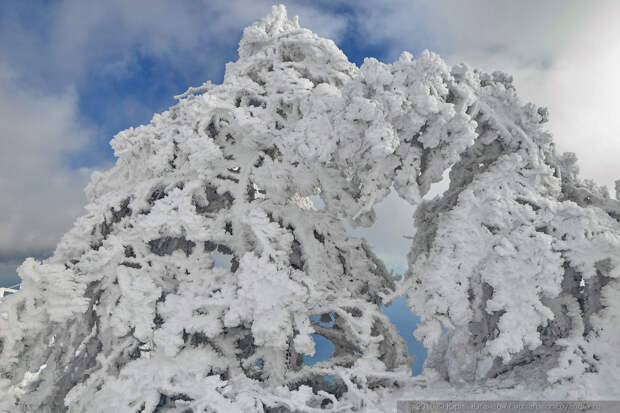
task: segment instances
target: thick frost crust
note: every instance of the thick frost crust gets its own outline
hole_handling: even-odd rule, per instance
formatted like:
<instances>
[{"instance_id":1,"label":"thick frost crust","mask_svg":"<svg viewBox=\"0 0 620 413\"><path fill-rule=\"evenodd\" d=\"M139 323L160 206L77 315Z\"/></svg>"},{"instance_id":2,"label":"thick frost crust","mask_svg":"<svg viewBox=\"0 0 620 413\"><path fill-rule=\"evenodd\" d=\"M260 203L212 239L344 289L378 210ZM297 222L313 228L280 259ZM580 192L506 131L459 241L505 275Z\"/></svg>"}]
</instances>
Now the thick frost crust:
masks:
<instances>
[{"instance_id":1,"label":"thick frost crust","mask_svg":"<svg viewBox=\"0 0 620 413\"><path fill-rule=\"evenodd\" d=\"M189 89L170 110L155 116L150 124L120 132L111 143L119 160L110 171L94 175L87 189L88 211L63 238L53 257L42 263L29 259L19 268L23 290L0 303L0 411L242 412L391 410L399 397L542 397L542 389L550 397L618 397L620 336L616 327L620 314L620 204L593 184L579 181L573 155L556 156L550 136L541 127L547 111L519 101L506 74L485 75L462 65L450 68L438 56L426 51L415 60L406 52L391 66L369 58L357 69L330 40L322 39L287 18L284 7L274 7L272 15L245 30L237 62L228 64L224 84ZM364 241L347 236L341 217L356 225L372 225L373 207L393 189L418 208L409 270L403 280L394 279ZM424 321L416 333L432 351L422 378L411 378L406 345L379 307L402 293ZM330 359L308 367L302 358L314 352L313 332L332 340L336 351ZM431 202L421 199L450 167L450 189ZM334 325L311 322L309 317L320 315ZM318 210L309 199L318 195L325 205Z\"/></svg>"}]
</instances>

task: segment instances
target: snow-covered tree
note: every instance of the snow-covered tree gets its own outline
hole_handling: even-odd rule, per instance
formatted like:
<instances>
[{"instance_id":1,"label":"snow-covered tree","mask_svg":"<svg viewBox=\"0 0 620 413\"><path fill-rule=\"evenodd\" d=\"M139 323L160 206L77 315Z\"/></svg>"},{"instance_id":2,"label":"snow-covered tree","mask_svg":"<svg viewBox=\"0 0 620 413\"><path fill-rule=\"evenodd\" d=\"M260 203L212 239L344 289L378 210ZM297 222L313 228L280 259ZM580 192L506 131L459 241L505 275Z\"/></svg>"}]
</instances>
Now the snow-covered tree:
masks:
<instances>
[{"instance_id":1,"label":"snow-covered tree","mask_svg":"<svg viewBox=\"0 0 620 413\"><path fill-rule=\"evenodd\" d=\"M169 111L154 116L150 124L120 132L111 142L118 160L110 171L94 174L87 189L88 211L62 239L53 256L42 263L29 258L20 268L21 292L1 299L0 310L0 411L143 412L359 411L393 409L395 400L423 396L542 396L618 397L620 335L614 327L620 316L620 203L594 184L579 180L574 155L556 155L550 135L542 127L547 110L520 102L507 74L483 74L464 65L450 67L430 51L415 59L407 52L391 65L369 58L357 69L334 44L289 20L281 5L266 18L243 31L238 61L228 64L223 84L190 88ZM400 279L393 277L363 239L348 236L342 220L365 227L374 224L374 208L392 189L417 208L409 271ZM402 294L424 323L415 332L432 351L422 378L411 378L406 344L380 308ZM313 334L320 334L334 343L334 356L311 366L303 364L304 356L314 354ZM450 169L450 187L442 196L424 202L424 194ZM334 323L313 323L314 315Z\"/></svg>"}]
</instances>

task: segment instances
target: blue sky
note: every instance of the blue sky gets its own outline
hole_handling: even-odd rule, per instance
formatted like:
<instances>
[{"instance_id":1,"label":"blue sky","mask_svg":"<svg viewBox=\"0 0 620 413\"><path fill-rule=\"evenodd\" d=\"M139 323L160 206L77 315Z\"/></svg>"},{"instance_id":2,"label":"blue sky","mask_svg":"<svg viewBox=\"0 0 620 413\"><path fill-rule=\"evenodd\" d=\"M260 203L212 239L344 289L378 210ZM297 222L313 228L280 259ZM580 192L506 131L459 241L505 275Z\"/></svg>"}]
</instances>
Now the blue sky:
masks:
<instances>
[{"instance_id":1,"label":"blue sky","mask_svg":"<svg viewBox=\"0 0 620 413\"><path fill-rule=\"evenodd\" d=\"M14 276L15 267L27 256L46 256L83 210L83 189L92 170L109 168L114 161L108 142L117 131L148 122L153 114L174 104L173 96L209 80L221 82L226 62L236 59L236 48L244 27L270 12L271 2L260 0L197 0L178 2L163 0L111 0L104 2L73 0L23 1L5 0L0 3L0 213L0 279ZM620 84L617 74L620 67L620 6L614 1L581 2L572 0L503 2L487 1L349 0L329 1L287 1L289 15L299 15L302 25L336 42L352 61L359 65L367 55L390 63L405 49L416 55L425 48L436 51L450 63L464 62L489 71L499 69L513 74L520 96L551 109L550 127L561 151L575 151L581 160L582 175L609 186L620 176L617 159L620 154L620 118L617 113ZM401 237L411 223L411 208L393 197L379 207L380 222L372 229L356 232L367 236L390 267L403 270L409 242Z\"/></svg>"}]
</instances>

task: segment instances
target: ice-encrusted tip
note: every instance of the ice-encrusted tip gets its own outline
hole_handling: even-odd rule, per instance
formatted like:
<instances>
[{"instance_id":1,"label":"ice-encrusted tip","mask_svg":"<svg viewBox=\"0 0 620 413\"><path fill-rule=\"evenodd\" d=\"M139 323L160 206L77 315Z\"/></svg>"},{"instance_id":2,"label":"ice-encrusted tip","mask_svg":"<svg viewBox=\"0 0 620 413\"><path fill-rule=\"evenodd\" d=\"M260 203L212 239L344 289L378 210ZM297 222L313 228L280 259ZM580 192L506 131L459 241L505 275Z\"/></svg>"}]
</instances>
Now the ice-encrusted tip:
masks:
<instances>
[{"instance_id":1,"label":"ice-encrusted tip","mask_svg":"<svg viewBox=\"0 0 620 413\"><path fill-rule=\"evenodd\" d=\"M272 6L271 14L256 22L251 26L244 29L243 36L239 45L239 56L244 57L252 55L262 48L261 47L274 38L286 33L300 29L299 20L296 15L292 20L288 18L287 10L285 6L281 4Z\"/></svg>"}]
</instances>

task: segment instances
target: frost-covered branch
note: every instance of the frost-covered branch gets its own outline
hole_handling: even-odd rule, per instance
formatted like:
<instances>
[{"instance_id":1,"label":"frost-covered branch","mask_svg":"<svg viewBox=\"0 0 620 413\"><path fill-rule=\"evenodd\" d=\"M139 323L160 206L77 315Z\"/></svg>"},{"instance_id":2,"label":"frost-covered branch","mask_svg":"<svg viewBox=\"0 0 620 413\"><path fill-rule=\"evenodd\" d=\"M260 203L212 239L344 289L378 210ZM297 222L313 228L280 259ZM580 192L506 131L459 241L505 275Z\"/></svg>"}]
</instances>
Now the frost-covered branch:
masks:
<instances>
[{"instance_id":1,"label":"frost-covered branch","mask_svg":"<svg viewBox=\"0 0 620 413\"><path fill-rule=\"evenodd\" d=\"M20 268L23 288L0 302L0 411L220 411L381 411L415 392L419 394L505 394L516 383L532 394L551 387L555 396L617 396L619 335L613 326L620 315L620 223L620 203L592 183L578 180L574 157L556 154L550 136L542 127L547 111L519 101L509 76L498 72L488 76L464 65L451 67L429 51L415 59L407 52L391 65L368 58L359 69L329 40L322 39L288 18L283 7L275 7L271 15L243 31L238 61L227 65L224 83L189 89L170 110L155 115L149 124L118 133L111 143L118 160L110 171L94 174L87 188L87 212L64 237L51 258L42 263L29 259ZM417 208L409 271L401 282L392 277L364 240L348 236L342 218L359 227L374 224L374 208L392 189ZM432 351L422 378L410 378L406 344L381 310L381 305L402 293L423 322L415 333ZM330 359L309 367L302 361L315 351L312 333L331 340L336 350ZM422 198L449 169L450 189L430 202ZM310 320L318 315L334 322L328 327ZM317 209L309 197L319 197L324 205Z\"/></svg>"}]
</instances>

